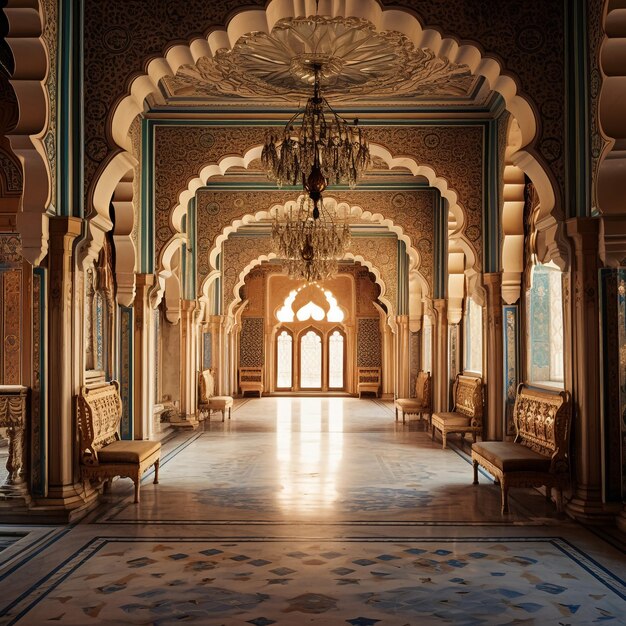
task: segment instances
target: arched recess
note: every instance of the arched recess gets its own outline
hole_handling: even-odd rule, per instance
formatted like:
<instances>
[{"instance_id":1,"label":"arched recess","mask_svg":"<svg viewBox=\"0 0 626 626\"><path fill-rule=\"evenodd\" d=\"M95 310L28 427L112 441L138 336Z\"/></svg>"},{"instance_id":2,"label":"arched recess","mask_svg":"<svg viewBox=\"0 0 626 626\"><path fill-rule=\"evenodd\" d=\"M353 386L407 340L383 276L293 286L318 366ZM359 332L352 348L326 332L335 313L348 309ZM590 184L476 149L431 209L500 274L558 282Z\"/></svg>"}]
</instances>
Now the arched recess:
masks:
<instances>
[{"instance_id":1,"label":"arched recess","mask_svg":"<svg viewBox=\"0 0 626 626\"><path fill-rule=\"evenodd\" d=\"M513 164L513 157L520 147L521 143L521 134L519 125L515 119L510 117L507 134L507 143L505 154L503 199L501 224L502 228L502 297L507 304L514 304L520 298L522 274L524 270L524 217L525 195L525 174L520 168Z\"/></svg>"},{"instance_id":2,"label":"arched recess","mask_svg":"<svg viewBox=\"0 0 626 626\"><path fill-rule=\"evenodd\" d=\"M8 0L4 10L8 24L6 42L10 48L14 59L14 70L10 81L16 96L19 112L17 123L8 136L14 153L20 160L23 172L23 191L20 210L17 215L17 229L21 236L23 257L34 265L38 265L48 253L48 215L46 211L51 201L51 180L50 167L43 142L49 123L49 103L45 83L48 74L49 56L43 37L44 13L39 0Z\"/></svg>"},{"instance_id":3,"label":"arched recess","mask_svg":"<svg viewBox=\"0 0 626 626\"><path fill-rule=\"evenodd\" d=\"M113 197L112 203L115 214L115 221L113 233L113 240L115 248L115 262L116 296L119 304L127 307L132 305L135 295L136 248L132 236L135 218L133 200L134 169L129 169L116 188Z\"/></svg>"},{"instance_id":4,"label":"arched recess","mask_svg":"<svg viewBox=\"0 0 626 626\"><path fill-rule=\"evenodd\" d=\"M347 348L348 344L346 331L342 326L338 325L329 329L325 336L327 359L328 365L326 374L327 378L326 383L329 390L345 390L346 386L347 354ZM331 368L341 363L341 385L335 384L330 384L338 382L331 379L332 375ZM339 345L334 343L337 336L341 336L341 355L334 354L334 346Z\"/></svg>"},{"instance_id":5,"label":"arched recess","mask_svg":"<svg viewBox=\"0 0 626 626\"><path fill-rule=\"evenodd\" d=\"M306 327L296 334L297 355L297 361L296 365L298 386L301 389L321 390L324 385L324 356L325 352L324 339L324 335L320 329L312 325ZM310 338L317 339L312 347L319 347L319 384L313 384L317 382L317 378L313 372L309 372L308 378L308 384L304 384L305 377L303 374L303 357L305 344Z\"/></svg>"},{"instance_id":6,"label":"arched recess","mask_svg":"<svg viewBox=\"0 0 626 626\"><path fill-rule=\"evenodd\" d=\"M626 240L626 224L623 219L609 221L611 217L624 215L624 181L626 177L626 116L624 112L624 103L626 99L626 3L622 0L606 0L603 18L605 36L600 49L600 67L602 78L598 109L600 129L607 143L601 156L597 174L597 202L599 210L604 217L602 252L606 263L615 266L621 264L625 256Z\"/></svg>"},{"instance_id":7,"label":"arched recess","mask_svg":"<svg viewBox=\"0 0 626 626\"><path fill-rule=\"evenodd\" d=\"M446 58L454 63L467 65L473 75L484 77L489 87L503 97L507 110L518 120L521 136L521 147L515 157L514 164L522 169L534 181L541 199L541 212L537 224L540 229L555 229L560 214L555 207L555 195L551 179L535 156L525 149L536 138L537 124L534 111L528 100L519 94L515 78L505 73L498 60L482 53L480 44L467 42L460 44L452 35L443 35L438 29L426 27L411 11L400 8L385 8L376 0L360 0L356 2L321 0L318 13L322 15L359 17L369 21L380 31L397 31L403 34L417 47L431 49L439 58ZM271 0L265 9L244 9L230 20L225 28L213 30L206 38L197 38L188 43L169 46L163 57L151 59L146 68L146 72L130 81L128 90L111 112L109 127L112 131L112 137L118 149L110 154L94 184L94 207L98 213L105 211L95 197L100 186L115 188L118 181L114 162L120 155L132 151L129 130L135 117L143 112L145 100L150 97L157 103L164 103L159 87L160 80L167 76L174 76L182 65L195 63L202 57L213 57L217 50L231 48L240 37L250 32L269 32L280 19L316 13L315 0Z\"/></svg>"},{"instance_id":8,"label":"arched recess","mask_svg":"<svg viewBox=\"0 0 626 626\"><path fill-rule=\"evenodd\" d=\"M276 254L271 252L266 255L261 255L256 258L251 260L241 271L239 275L238 280L233 290L233 299L229 304L226 313L229 317L233 316L234 312L242 301L240 295L240 290L244 283L247 274L255 267L266 261L277 258ZM370 272L374 275L376 284L380 287L379 301L383 302L388 312L395 309L384 295L387 290L379 270L369 261L365 259L360 255L354 255L347 253L344 258L355 261L368 268ZM218 272L213 272L205 281L203 285L202 298L208 298L208 287L218 276Z\"/></svg>"}]
</instances>

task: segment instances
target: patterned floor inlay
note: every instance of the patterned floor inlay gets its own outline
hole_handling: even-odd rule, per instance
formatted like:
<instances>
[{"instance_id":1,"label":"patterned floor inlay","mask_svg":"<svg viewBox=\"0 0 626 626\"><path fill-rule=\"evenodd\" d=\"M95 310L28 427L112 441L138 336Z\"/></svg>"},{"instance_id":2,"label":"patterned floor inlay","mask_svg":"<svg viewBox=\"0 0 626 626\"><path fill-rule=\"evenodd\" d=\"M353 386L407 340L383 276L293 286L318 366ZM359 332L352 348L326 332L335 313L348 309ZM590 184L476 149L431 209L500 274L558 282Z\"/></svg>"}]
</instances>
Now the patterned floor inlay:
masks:
<instances>
[{"instance_id":1,"label":"patterned floor inlay","mask_svg":"<svg viewBox=\"0 0 626 626\"><path fill-rule=\"evenodd\" d=\"M111 537L93 539L47 576L4 614L3 623L33 624L58 623L75 625L127 623L161 625L179 623L218 624L293 624L298 623L343 624L564 624L621 623L626 599L625 584L567 542L557 538L481 538L416 540L272 541L216 541L212 539L146 539Z\"/></svg>"}]
</instances>

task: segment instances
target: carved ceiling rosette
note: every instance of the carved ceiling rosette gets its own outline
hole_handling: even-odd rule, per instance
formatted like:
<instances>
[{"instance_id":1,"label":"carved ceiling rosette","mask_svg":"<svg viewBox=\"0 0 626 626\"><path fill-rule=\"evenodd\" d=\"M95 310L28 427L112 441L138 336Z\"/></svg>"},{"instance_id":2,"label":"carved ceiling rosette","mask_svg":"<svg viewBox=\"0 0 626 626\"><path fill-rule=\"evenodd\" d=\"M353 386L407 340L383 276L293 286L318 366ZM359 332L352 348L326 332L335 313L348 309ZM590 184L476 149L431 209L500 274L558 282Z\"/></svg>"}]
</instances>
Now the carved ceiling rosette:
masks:
<instances>
[{"instance_id":1,"label":"carved ceiling rosette","mask_svg":"<svg viewBox=\"0 0 626 626\"><path fill-rule=\"evenodd\" d=\"M161 55L175 42L190 41L224 25L232 14L257 6L261 8L267 3L263 0L247 0L244 8L239 0L189 0L183 4L141 0L85 2L85 77L84 82L85 104L85 183L87 190L93 184L96 173L118 148L107 130L111 113L124 95L132 77L144 71L146 60ZM522 92L529 95L543 119L533 149L548 164L562 191L564 178L562 146L565 128L562 119L562 103L564 99L564 5L537 0L520 3L486 0L479 4L456 0L443 3L438 0L424 0L419 3L419 20L422 25L439 25L443 34L461 41L478 42L481 49L500 61L505 70L518 78ZM406 7L412 15L417 10L414 0L383 0L384 8Z\"/></svg>"}]
</instances>

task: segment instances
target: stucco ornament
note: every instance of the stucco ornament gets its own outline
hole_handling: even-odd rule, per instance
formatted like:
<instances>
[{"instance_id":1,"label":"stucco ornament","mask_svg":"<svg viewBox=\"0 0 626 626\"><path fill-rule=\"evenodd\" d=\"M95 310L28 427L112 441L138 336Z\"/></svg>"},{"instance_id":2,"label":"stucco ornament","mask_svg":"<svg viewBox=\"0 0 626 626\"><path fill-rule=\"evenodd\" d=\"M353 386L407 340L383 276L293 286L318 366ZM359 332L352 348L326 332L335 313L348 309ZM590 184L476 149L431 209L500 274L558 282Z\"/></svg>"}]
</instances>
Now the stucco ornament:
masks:
<instances>
[{"instance_id":1,"label":"stucco ornament","mask_svg":"<svg viewBox=\"0 0 626 626\"><path fill-rule=\"evenodd\" d=\"M321 81L326 95L336 102L352 98L356 95L373 95L377 98L405 96L466 96L472 89L475 79L466 65L457 65L444 58L437 58L431 50L417 48L407 37L396 31L378 32L372 23L362 18L311 16L279 20L270 33L256 32L241 37L231 50L219 49L213 59L203 57L194 65L183 65L176 77L166 81L174 96L211 95L217 90L223 94L230 95L298 100L310 96L314 78L312 67L316 64L321 66Z\"/></svg>"}]
</instances>

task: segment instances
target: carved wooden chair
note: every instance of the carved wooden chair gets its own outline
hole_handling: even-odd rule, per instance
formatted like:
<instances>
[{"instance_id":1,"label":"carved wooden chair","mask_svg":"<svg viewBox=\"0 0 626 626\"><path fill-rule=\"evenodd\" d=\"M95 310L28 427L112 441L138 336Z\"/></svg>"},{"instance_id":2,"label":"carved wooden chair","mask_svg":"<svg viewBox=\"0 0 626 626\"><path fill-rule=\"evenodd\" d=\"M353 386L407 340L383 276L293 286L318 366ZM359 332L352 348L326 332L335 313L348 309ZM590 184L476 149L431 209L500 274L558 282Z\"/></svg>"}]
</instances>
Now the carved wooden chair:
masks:
<instances>
[{"instance_id":1,"label":"carved wooden chair","mask_svg":"<svg viewBox=\"0 0 626 626\"><path fill-rule=\"evenodd\" d=\"M241 367L239 370L239 385L242 395L249 391L258 393L260 399L264 390L263 373L263 367Z\"/></svg>"},{"instance_id":2,"label":"carved wooden chair","mask_svg":"<svg viewBox=\"0 0 626 626\"><path fill-rule=\"evenodd\" d=\"M230 396L218 396L214 395L215 385L213 370L207 369L199 373L199 387L198 410L199 415L204 415L210 420L212 411L221 411L222 415L222 421L225 421L225 414L228 410L228 419L231 419L231 412L233 404L233 398Z\"/></svg>"},{"instance_id":3,"label":"carved wooden chair","mask_svg":"<svg viewBox=\"0 0 626 626\"><path fill-rule=\"evenodd\" d=\"M357 370L357 392L360 399L363 393L374 393L377 398L379 394L381 385L381 368L375 367L359 367Z\"/></svg>"},{"instance_id":4,"label":"carved wooden chair","mask_svg":"<svg viewBox=\"0 0 626 626\"><path fill-rule=\"evenodd\" d=\"M430 416L431 412L431 376L430 372L419 371L417 375L415 386L415 397L411 398L398 398L395 402L395 419L398 420L398 413L402 414L402 422L405 423L405 415L418 415L421 421L422 415L426 414Z\"/></svg>"}]
</instances>

